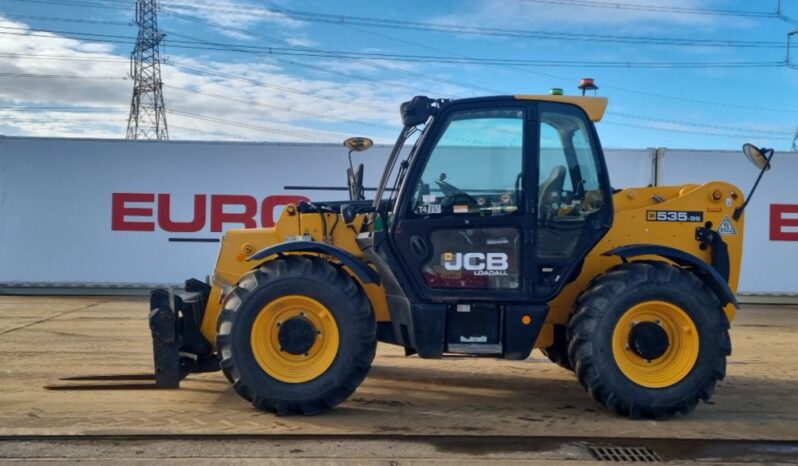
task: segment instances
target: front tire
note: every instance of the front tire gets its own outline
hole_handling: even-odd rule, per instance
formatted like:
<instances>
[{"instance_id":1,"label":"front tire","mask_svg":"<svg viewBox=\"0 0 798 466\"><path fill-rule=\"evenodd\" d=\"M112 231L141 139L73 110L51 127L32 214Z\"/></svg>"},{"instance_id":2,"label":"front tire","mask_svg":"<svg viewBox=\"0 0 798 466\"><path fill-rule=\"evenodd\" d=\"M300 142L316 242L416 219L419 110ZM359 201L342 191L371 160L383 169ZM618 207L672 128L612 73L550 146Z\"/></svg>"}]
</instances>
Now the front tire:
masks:
<instances>
[{"instance_id":1,"label":"front tire","mask_svg":"<svg viewBox=\"0 0 798 466\"><path fill-rule=\"evenodd\" d=\"M553 342L551 346L542 349L543 354L547 356L551 362L555 363L560 367L570 371L574 371L568 351L567 326L556 324L553 327Z\"/></svg>"},{"instance_id":2,"label":"front tire","mask_svg":"<svg viewBox=\"0 0 798 466\"><path fill-rule=\"evenodd\" d=\"M287 256L266 263L242 276L236 287L226 296L224 307L219 319L216 344L220 358L220 365L226 377L232 381L234 390L260 410L275 412L279 415L299 414L312 415L326 411L341 403L353 393L367 375L376 352L376 322L365 293L346 272L319 258Z\"/></svg>"},{"instance_id":3,"label":"front tire","mask_svg":"<svg viewBox=\"0 0 798 466\"><path fill-rule=\"evenodd\" d=\"M731 351L727 320L717 296L691 272L663 262L642 261L619 265L596 279L580 300L580 304L569 326L569 355L579 381L595 400L617 413L633 418L667 418L679 413L686 415L694 409L700 400L708 401L713 393L716 382L724 378L727 358Z\"/></svg>"}]
</instances>

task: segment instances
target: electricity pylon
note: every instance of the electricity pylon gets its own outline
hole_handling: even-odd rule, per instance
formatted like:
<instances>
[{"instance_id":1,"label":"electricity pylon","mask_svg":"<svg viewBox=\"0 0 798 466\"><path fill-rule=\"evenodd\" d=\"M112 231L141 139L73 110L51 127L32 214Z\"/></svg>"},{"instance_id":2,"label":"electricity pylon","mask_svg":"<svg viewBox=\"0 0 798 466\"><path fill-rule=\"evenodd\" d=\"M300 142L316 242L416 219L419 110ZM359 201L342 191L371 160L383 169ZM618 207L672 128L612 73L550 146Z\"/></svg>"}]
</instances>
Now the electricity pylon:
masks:
<instances>
[{"instance_id":1,"label":"electricity pylon","mask_svg":"<svg viewBox=\"0 0 798 466\"><path fill-rule=\"evenodd\" d=\"M160 43L165 35L158 30L157 13L159 0L136 0L136 23L139 28L135 48L131 54L130 73L134 83L133 92L127 129L126 139L145 139L168 140L168 133L163 96L162 92Z\"/></svg>"}]
</instances>

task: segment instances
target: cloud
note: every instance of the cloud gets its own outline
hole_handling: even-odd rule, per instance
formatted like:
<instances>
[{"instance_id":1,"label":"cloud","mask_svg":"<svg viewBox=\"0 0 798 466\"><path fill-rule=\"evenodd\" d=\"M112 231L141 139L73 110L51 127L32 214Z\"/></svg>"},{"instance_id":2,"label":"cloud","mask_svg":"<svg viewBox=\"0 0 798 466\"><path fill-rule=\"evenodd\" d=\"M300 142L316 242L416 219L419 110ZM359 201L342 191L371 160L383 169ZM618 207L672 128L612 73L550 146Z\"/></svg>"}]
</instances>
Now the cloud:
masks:
<instances>
[{"instance_id":1,"label":"cloud","mask_svg":"<svg viewBox=\"0 0 798 466\"><path fill-rule=\"evenodd\" d=\"M315 41L306 37L300 37L296 36L294 37L290 37L285 39L286 43L292 46L297 47L313 47L319 45L318 42Z\"/></svg>"},{"instance_id":2,"label":"cloud","mask_svg":"<svg viewBox=\"0 0 798 466\"><path fill-rule=\"evenodd\" d=\"M562 31L562 26L579 26L594 29L628 26L638 33L643 29L654 29L667 25L681 25L712 26L718 18L710 15L686 14L670 12L612 8L598 8L581 6L540 3L534 1L520 0L497 1L493 0L466 0L462 5L461 13L434 18L429 22L457 25L465 25L527 29L554 26ZM686 8L708 8L697 0L661 0L654 2L647 0L623 0L627 4L638 4L648 6ZM607 33L611 34L618 31L607 29ZM723 20L729 23L730 17Z\"/></svg>"},{"instance_id":3,"label":"cloud","mask_svg":"<svg viewBox=\"0 0 798 466\"><path fill-rule=\"evenodd\" d=\"M262 6L243 1L233 0L225 0L203 1L193 0L189 2L182 0L171 0L162 2L162 9L164 13L172 13L199 18L215 25L233 28L246 29L263 22L290 28L300 28L303 23L292 19L278 12L272 11ZM252 36L229 29L222 29L218 32L233 38L251 40Z\"/></svg>"},{"instance_id":4,"label":"cloud","mask_svg":"<svg viewBox=\"0 0 798 466\"><path fill-rule=\"evenodd\" d=\"M409 97L408 91L395 88L390 80L340 78L333 67L327 77L320 71L316 77L290 72L279 60L258 58L254 62L236 63L172 55L171 60L162 66L165 102L168 109L180 112L167 114L171 139L218 138L225 134L231 138L284 141L338 141L354 133L373 136L380 141L391 141L399 127L398 104ZM82 137L124 137L133 81L124 79L130 67L127 57L113 54L111 47L48 34L43 37L28 35L19 40L0 40L0 73L12 73L17 76L0 76L0 107L59 106L58 110L26 111L3 109L0 113L0 132L22 135ZM26 29L25 24L8 20L0 16L0 26ZM59 77L39 78L24 75L51 75ZM205 119L191 117L185 114L205 115ZM323 69L329 67L327 63L315 63Z\"/></svg>"}]
</instances>

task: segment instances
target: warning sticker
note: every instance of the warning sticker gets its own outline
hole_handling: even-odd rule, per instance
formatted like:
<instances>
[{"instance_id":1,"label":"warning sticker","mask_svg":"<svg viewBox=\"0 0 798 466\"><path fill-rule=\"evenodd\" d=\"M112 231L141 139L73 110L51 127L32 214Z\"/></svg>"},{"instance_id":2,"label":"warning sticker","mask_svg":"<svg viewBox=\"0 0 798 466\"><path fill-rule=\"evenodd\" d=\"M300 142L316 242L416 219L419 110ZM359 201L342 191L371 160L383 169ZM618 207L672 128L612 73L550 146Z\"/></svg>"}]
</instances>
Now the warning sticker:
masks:
<instances>
[{"instance_id":1,"label":"warning sticker","mask_svg":"<svg viewBox=\"0 0 798 466\"><path fill-rule=\"evenodd\" d=\"M456 214L464 213L468 213L469 211L468 205L454 205L453 208L453 212Z\"/></svg>"},{"instance_id":2,"label":"warning sticker","mask_svg":"<svg viewBox=\"0 0 798 466\"><path fill-rule=\"evenodd\" d=\"M718 233L722 235L736 235L737 233L735 228L729 217L724 217L720 224L718 228Z\"/></svg>"}]
</instances>

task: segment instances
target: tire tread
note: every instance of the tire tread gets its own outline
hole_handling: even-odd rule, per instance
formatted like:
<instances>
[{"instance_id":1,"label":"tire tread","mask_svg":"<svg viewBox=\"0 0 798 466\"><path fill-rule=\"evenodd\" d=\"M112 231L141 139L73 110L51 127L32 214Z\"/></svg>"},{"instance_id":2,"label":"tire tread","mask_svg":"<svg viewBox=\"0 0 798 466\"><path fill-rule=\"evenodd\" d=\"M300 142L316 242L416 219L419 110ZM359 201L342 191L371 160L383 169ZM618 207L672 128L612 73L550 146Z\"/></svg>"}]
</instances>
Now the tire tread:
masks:
<instances>
[{"instance_id":1,"label":"tire tread","mask_svg":"<svg viewBox=\"0 0 798 466\"><path fill-rule=\"evenodd\" d=\"M700 279L690 272L662 261L636 261L618 265L595 278L579 298L576 312L570 322L568 332L568 353L580 384L598 402L619 414L635 419L642 418L665 419L678 414L686 415L693 411L701 400L708 401L712 395L716 382L725 376L726 358L731 352L731 344L728 332L728 321L722 317L722 344L705 383L696 390L681 399L666 405L654 403L645 406L627 401L622 393L606 384L606 379L596 367L593 358L593 345L591 337L601 316L608 311L607 307L618 295L634 291L634 287L647 283L654 283L683 289L698 297L699 301L707 307L716 309L722 314L721 305L717 298Z\"/></svg>"},{"instance_id":2,"label":"tire tread","mask_svg":"<svg viewBox=\"0 0 798 466\"><path fill-rule=\"evenodd\" d=\"M347 399L366 377L376 353L376 324L371 306L364 292L345 271L320 258L288 255L268 262L242 276L238 283L254 279L257 285L250 290L242 286L236 286L226 295L223 309L217 322L218 335L216 340L222 371L231 383L235 392L261 410L274 412L278 415L291 415L295 414L314 415L329 410ZM354 363L347 368L344 380L324 393L320 398L297 401L275 399L242 377L232 349L233 339L231 333L242 305L254 292L279 280L292 280L301 278L326 283L344 296L357 320L356 327L361 330L355 341L340 341L341 345L358 345Z\"/></svg>"}]
</instances>

